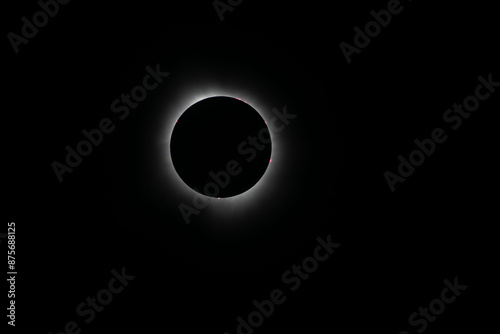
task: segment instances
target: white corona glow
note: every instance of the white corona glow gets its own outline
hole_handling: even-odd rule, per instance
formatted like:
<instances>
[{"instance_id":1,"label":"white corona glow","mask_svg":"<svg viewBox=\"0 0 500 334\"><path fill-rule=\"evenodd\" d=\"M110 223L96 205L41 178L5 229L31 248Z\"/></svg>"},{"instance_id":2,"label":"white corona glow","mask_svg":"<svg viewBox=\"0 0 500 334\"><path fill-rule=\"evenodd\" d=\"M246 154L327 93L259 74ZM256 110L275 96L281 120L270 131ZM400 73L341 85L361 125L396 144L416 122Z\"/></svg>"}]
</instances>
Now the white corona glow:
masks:
<instances>
[{"instance_id":1,"label":"white corona glow","mask_svg":"<svg viewBox=\"0 0 500 334\"><path fill-rule=\"evenodd\" d=\"M266 171L259 181L250 189L238 195L221 199L210 197L200 194L189 187L178 175L172 163L170 151L170 141L175 124L182 114L191 106L197 102L211 97L224 96L236 98L252 106L261 116L267 125L275 117L272 111L274 107L281 109L282 106L273 106L259 98L257 93L246 87L223 86L209 80L204 82L197 82L196 87L179 87L182 94L178 94L172 99L172 94L164 106L163 132L160 138L161 152L164 162L164 175L167 186L172 192L176 192L178 200L176 206L183 203L193 207L193 197L197 196L208 200L209 204L200 212L199 216L207 214L214 214L218 217L229 217L248 210L256 209L269 202L271 197L276 193L279 186L279 173L285 167L279 164L283 153L283 146L284 136L275 134L268 125L272 146L271 159ZM237 147L235 147L235 155L237 152Z\"/></svg>"}]
</instances>

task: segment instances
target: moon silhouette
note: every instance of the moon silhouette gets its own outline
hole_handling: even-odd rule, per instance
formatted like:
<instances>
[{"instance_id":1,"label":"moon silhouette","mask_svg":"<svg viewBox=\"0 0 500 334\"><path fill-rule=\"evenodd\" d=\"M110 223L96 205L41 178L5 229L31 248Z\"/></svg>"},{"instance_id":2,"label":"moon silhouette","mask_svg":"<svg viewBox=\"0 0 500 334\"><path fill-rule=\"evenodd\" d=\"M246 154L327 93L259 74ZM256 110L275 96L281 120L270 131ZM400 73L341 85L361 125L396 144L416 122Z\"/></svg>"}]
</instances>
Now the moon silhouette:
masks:
<instances>
[{"instance_id":1,"label":"moon silhouette","mask_svg":"<svg viewBox=\"0 0 500 334\"><path fill-rule=\"evenodd\" d=\"M252 188L263 176L270 162L272 147L271 137L266 123L259 113L252 106L238 98L223 96L217 96L201 100L189 107L177 120L171 135L170 146L171 159L175 170L184 183L194 190L206 196L218 198L225 198L238 195Z\"/></svg>"}]
</instances>

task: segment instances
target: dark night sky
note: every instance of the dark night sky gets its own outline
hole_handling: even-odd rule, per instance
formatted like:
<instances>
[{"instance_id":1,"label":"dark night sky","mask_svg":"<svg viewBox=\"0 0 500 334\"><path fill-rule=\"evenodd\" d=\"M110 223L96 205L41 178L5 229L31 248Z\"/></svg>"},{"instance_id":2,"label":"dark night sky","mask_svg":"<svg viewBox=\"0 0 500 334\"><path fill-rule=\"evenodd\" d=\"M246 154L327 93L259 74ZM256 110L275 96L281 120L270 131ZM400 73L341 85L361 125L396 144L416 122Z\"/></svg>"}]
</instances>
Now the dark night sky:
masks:
<instances>
[{"instance_id":1,"label":"dark night sky","mask_svg":"<svg viewBox=\"0 0 500 334\"><path fill-rule=\"evenodd\" d=\"M237 316L245 317L255 309L251 301L269 299L274 288L284 290L287 299L254 333L319 332L344 333L413 331L407 317L439 296L446 278L469 286L425 331L429 333L450 333L467 328L479 332L488 329L495 313L490 304L496 243L493 231L497 162L495 141L498 124L491 120L498 109L499 88L454 130L443 118L445 111L475 92L479 75L499 81L497 21L492 4L455 3L438 7L431 1L401 1L404 8L348 65L339 45L342 41L353 45L354 29L373 19L369 11L387 8L388 1L317 3L245 0L220 21L211 1L189 2L140 1L107 3L73 1L60 7L59 12L16 55L5 36L4 105L4 198L3 223L17 222L17 331L62 332L66 323L75 320L83 333L174 331L184 333L237 333ZM239 98L255 101L265 117L273 118L273 107L297 115L273 141L273 172L255 195L222 207L213 202L187 225L177 207L182 201L191 205L192 193L186 192L165 163L166 130L183 110L178 107L221 86L240 92ZM429 138L435 128L443 128L448 138L392 193L384 177L385 171L397 172L400 154L406 158L417 147L414 141ZM82 130L96 129L108 117L114 127L61 184L50 165L55 161L64 162L67 144L74 148L84 137ZM78 305L108 286L113 270L123 269L136 277L87 325L76 312ZM281 276L314 252L318 237L329 237L341 246L292 292ZM136 107L114 112L110 105L124 93L129 94L157 64L167 73ZM31 17L40 8L34 0L4 4L4 35L21 30L23 16Z\"/></svg>"}]
</instances>

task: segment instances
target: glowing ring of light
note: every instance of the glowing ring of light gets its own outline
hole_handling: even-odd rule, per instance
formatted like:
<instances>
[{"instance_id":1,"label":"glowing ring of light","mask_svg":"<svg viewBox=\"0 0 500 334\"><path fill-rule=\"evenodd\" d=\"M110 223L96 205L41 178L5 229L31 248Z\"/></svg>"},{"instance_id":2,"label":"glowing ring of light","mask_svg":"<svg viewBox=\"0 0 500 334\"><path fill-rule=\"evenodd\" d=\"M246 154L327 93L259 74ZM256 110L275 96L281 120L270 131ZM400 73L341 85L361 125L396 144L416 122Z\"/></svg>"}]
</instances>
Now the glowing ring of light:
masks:
<instances>
[{"instance_id":1,"label":"glowing ring of light","mask_svg":"<svg viewBox=\"0 0 500 334\"><path fill-rule=\"evenodd\" d=\"M192 198L196 195L208 199L209 205L203 210L219 217L229 217L247 210L255 209L271 200L278 190L280 178L280 172L284 167L280 163L283 152L284 140L284 135L277 136L270 127L270 134L273 146L270 163L265 173L253 187L238 195L220 200L199 194L184 183L175 170L170 156L170 139L177 119L193 104L204 99L217 96L226 96L240 99L254 107L268 125L274 116L272 109L276 107L281 109L281 106L272 106L258 98L258 93L249 89L238 89L231 87L223 87L208 81L206 84L197 84L198 88L186 89L183 96L166 102L164 119L160 122L164 125L159 144L161 145L164 165L164 174L165 180L171 190L177 192L180 201L192 206Z\"/></svg>"}]
</instances>

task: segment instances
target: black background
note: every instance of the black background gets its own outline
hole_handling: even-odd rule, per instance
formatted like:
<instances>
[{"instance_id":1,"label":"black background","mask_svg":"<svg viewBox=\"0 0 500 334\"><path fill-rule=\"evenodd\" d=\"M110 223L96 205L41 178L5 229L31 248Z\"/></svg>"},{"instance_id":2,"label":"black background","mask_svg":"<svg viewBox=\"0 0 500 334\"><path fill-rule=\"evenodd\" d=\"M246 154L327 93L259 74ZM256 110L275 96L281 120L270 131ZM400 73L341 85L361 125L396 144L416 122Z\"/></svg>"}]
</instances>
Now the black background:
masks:
<instances>
[{"instance_id":1,"label":"black background","mask_svg":"<svg viewBox=\"0 0 500 334\"><path fill-rule=\"evenodd\" d=\"M456 277L469 288L427 328L427 333L452 333L465 330L484 331L494 323L495 260L496 182L497 127L498 91L455 131L447 128L448 140L392 194L382 173L396 170L398 155L406 156L415 148L413 140L427 138L435 127L443 127L443 111L474 93L479 74L498 80L498 20L493 3L412 1L403 3L404 10L348 65L338 45L342 41L352 44L355 26L363 27L371 18L368 12L385 8L388 1L290 2L245 1L221 22L210 1L70 2L16 55L5 36L3 119L4 148L4 223L17 222L17 331L60 332L68 321L76 320L84 333L175 331L183 333L236 333L236 318L253 310L252 301L266 299L275 287L287 291L287 300L255 333L318 332L360 333L370 331L398 333L409 328L408 316L440 295L444 280ZM283 153L280 172L268 186L272 195L247 211L223 217L232 224L220 228L217 215L203 214L187 226L176 208L181 201L175 189L158 180L158 150L149 144L161 130L162 104L201 86L196 77L197 70L221 74L215 79L252 84L268 109L286 107L298 116L281 134ZM145 66L158 64L172 74L73 171L59 184L50 163L64 159L66 145L74 146L82 138L81 131L112 115L109 103L142 82ZM296 292L289 292L280 280L283 272L312 254L318 236L329 236L343 245ZM76 306L108 285L112 269L124 268L136 278L88 325L75 312ZM35 1L5 2L3 9L4 34L21 31L21 18L40 10Z\"/></svg>"}]
</instances>

